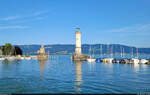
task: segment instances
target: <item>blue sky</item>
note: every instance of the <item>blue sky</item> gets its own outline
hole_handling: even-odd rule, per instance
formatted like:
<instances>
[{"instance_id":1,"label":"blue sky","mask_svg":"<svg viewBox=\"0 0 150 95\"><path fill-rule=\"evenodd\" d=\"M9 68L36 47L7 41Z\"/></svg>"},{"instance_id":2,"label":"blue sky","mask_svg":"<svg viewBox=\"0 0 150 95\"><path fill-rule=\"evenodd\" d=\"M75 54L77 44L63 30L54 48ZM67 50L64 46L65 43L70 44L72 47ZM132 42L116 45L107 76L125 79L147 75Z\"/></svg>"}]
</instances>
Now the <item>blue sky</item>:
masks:
<instances>
[{"instance_id":1,"label":"blue sky","mask_svg":"<svg viewBox=\"0 0 150 95\"><path fill-rule=\"evenodd\" d=\"M139 47L150 47L150 0L0 0L0 46L6 43L19 44L75 44L75 31L76 27L80 27L80 31L82 32L82 43L89 43L93 44L97 43L110 44L121 44Z\"/></svg>"}]
</instances>

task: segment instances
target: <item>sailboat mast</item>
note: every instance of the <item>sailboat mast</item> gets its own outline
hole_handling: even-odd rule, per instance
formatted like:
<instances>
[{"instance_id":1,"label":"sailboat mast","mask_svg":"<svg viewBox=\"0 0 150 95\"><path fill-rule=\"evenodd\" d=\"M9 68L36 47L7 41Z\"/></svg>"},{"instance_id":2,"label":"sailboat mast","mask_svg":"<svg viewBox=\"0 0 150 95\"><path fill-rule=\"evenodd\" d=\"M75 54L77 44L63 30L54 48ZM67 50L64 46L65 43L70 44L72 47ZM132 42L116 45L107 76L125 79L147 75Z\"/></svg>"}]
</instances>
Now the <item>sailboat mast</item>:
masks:
<instances>
[{"instance_id":1,"label":"sailboat mast","mask_svg":"<svg viewBox=\"0 0 150 95\"><path fill-rule=\"evenodd\" d=\"M99 45L100 50L99 54L100 52L100 57L101 55L101 45Z\"/></svg>"},{"instance_id":2,"label":"sailboat mast","mask_svg":"<svg viewBox=\"0 0 150 95\"><path fill-rule=\"evenodd\" d=\"M136 55L138 59L138 48L136 48Z\"/></svg>"},{"instance_id":3,"label":"sailboat mast","mask_svg":"<svg viewBox=\"0 0 150 95\"><path fill-rule=\"evenodd\" d=\"M124 48L122 48L122 57L124 57Z\"/></svg>"},{"instance_id":4,"label":"sailboat mast","mask_svg":"<svg viewBox=\"0 0 150 95\"><path fill-rule=\"evenodd\" d=\"M101 58L102 56L102 44L101 46Z\"/></svg>"},{"instance_id":5,"label":"sailboat mast","mask_svg":"<svg viewBox=\"0 0 150 95\"><path fill-rule=\"evenodd\" d=\"M96 48L93 48L92 52L93 50L92 57L94 57L94 54L95 50L94 49Z\"/></svg>"},{"instance_id":6,"label":"sailboat mast","mask_svg":"<svg viewBox=\"0 0 150 95\"><path fill-rule=\"evenodd\" d=\"M112 48L110 48L110 55L112 58Z\"/></svg>"},{"instance_id":7,"label":"sailboat mast","mask_svg":"<svg viewBox=\"0 0 150 95\"><path fill-rule=\"evenodd\" d=\"M111 55L111 59L113 55L113 46L111 46L111 52L110 50Z\"/></svg>"},{"instance_id":8,"label":"sailboat mast","mask_svg":"<svg viewBox=\"0 0 150 95\"><path fill-rule=\"evenodd\" d=\"M133 58L133 47L132 49L132 53L131 58Z\"/></svg>"},{"instance_id":9,"label":"sailboat mast","mask_svg":"<svg viewBox=\"0 0 150 95\"><path fill-rule=\"evenodd\" d=\"M91 44L89 48L89 54L91 59Z\"/></svg>"},{"instance_id":10,"label":"sailboat mast","mask_svg":"<svg viewBox=\"0 0 150 95\"><path fill-rule=\"evenodd\" d=\"M121 56L122 59L122 48L120 46L120 48L121 52L120 50Z\"/></svg>"},{"instance_id":11,"label":"sailboat mast","mask_svg":"<svg viewBox=\"0 0 150 95\"><path fill-rule=\"evenodd\" d=\"M107 56L109 56L109 42L107 45Z\"/></svg>"}]
</instances>

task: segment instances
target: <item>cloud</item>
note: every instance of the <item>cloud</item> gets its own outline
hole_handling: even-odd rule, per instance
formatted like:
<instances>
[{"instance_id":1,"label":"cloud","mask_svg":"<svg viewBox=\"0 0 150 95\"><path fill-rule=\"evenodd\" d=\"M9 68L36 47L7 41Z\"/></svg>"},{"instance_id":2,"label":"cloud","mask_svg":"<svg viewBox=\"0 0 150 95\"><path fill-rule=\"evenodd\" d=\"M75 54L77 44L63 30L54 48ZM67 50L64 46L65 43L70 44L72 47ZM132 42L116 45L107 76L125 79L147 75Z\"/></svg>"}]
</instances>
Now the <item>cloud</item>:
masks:
<instances>
[{"instance_id":1,"label":"cloud","mask_svg":"<svg viewBox=\"0 0 150 95\"><path fill-rule=\"evenodd\" d=\"M143 25L139 27L138 28L139 31L150 32L150 24L146 24L144 25Z\"/></svg>"},{"instance_id":2,"label":"cloud","mask_svg":"<svg viewBox=\"0 0 150 95\"><path fill-rule=\"evenodd\" d=\"M144 24L142 25L137 25L125 27L123 27L116 29L107 30L104 32L117 33L136 33L138 34L149 33L150 35L149 31L150 33L150 24Z\"/></svg>"},{"instance_id":3,"label":"cloud","mask_svg":"<svg viewBox=\"0 0 150 95\"><path fill-rule=\"evenodd\" d=\"M40 16L38 17L37 17L33 20L41 20L47 18L49 16Z\"/></svg>"},{"instance_id":4,"label":"cloud","mask_svg":"<svg viewBox=\"0 0 150 95\"><path fill-rule=\"evenodd\" d=\"M36 12L29 16L38 16L48 13L50 11L38 11L40 12Z\"/></svg>"},{"instance_id":5,"label":"cloud","mask_svg":"<svg viewBox=\"0 0 150 95\"><path fill-rule=\"evenodd\" d=\"M19 18L19 16L8 16L10 17L0 18L1 21L6 21L15 20Z\"/></svg>"},{"instance_id":6,"label":"cloud","mask_svg":"<svg viewBox=\"0 0 150 95\"><path fill-rule=\"evenodd\" d=\"M42 17L41 16L48 13L50 11L39 11L37 12L33 12L32 14L26 15L13 16L3 17L5 18L0 18L0 21L7 21L18 20L19 18L19 20L32 18L33 19L36 17L41 17L40 19L42 18L43 19L45 17Z\"/></svg>"},{"instance_id":7,"label":"cloud","mask_svg":"<svg viewBox=\"0 0 150 95\"><path fill-rule=\"evenodd\" d=\"M124 31L131 29L128 27L121 27L123 28L109 30L106 30L106 32L117 32L115 33L120 32L126 32Z\"/></svg>"},{"instance_id":8,"label":"cloud","mask_svg":"<svg viewBox=\"0 0 150 95\"><path fill-rule=\"evenodd\" d=\"M23 26L15 25L17 26L0 26L0 30L9 29L24 29L29 27Z\"/></svg>"}]
</instances>

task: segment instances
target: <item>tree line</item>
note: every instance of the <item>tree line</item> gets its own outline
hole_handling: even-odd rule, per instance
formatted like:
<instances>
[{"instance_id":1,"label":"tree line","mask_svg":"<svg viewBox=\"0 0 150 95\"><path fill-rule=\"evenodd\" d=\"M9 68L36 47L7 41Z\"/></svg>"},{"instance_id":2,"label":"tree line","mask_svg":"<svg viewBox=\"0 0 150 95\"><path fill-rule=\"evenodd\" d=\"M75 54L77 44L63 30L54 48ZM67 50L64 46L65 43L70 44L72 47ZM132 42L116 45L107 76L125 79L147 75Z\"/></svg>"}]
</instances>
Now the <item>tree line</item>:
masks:
<instances>
[{"instance_id":1,"label":"tree line","mask_svg":"<svg viewBox=\"0 0 150 95\"><path fill-rule=\"evenodd\" d=\"M20 47L18 46L14 46L9 43L7 43L3 46L0 46L1 54L6 56L10 55L9 56L22 55L23 52L22 51Z\"/></svg>"}]
</instances>

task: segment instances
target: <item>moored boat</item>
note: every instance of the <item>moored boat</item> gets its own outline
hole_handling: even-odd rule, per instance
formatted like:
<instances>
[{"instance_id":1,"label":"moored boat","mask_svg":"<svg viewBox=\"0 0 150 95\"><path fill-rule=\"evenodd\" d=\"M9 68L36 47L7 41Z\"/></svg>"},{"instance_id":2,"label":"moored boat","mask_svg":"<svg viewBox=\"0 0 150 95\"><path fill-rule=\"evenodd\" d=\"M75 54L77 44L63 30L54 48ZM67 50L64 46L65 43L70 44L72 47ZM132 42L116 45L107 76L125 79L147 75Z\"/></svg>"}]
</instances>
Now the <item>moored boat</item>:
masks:
<instances>
[{"instance_id":1,"label":"moored boat","mask_svg":"<svg viewBox=\"0 0 150 95\"><path fill-rule=\"evenodd\" d=\"M103 58L98 58L97 57L96 62L103 62L102 59Z\"/></svg>"},{"instance_id":2,"label":"moored boat","mask_svg":"<svg viewBox=\"0 0 150 95\"><path fill-rule=\"evenodd\" d=\"M25 57L21 57L21 60L25 59Z\"/></svg>"},{"instance_id":3,"label":"moored boat","mask_svg":"<svg viewBox=\"0 0 150 95\"><path fill-rule=\"evenodd\" d=\"M4 58L7 59L5 60L12 61L16 59L16 57L14 56L8 56Z\"/></svg>"},{"instance_id":4,"label":"moored boat","mask_svg":"<svg viewBox=\"0 0 150 95\"><path fill-rule=\"evenodd\" d=\"M107 59L105 57L104 59L103 57L102 62L107 63Z\"/></svg>"},{"instance_id":5,"label":"moored boat","mask_svg":"<svg viewBox=\"0 0 150 95\"><path fill-rule=\"evenodd\" d=\"M36 61L37 57L38 56L31 56L31 59L35 59Z\"/></svg>"},{"instance_id":6,"label":"moored boat","mask_svg":"<svg viewBox=\"0 0 150 95\"><path fill-rule=\"evenodd\" d=\"M0 60L1 61L5 60L5 58L1 57Z\"/></svg>"},{"instance_id":7,"label":"moored boat","mask_svg":"<svg viewBox=\"0 0 150 95\"><path fill-rule=\"evenodd\" d=\"M112 63L112 60L115 58L104 58L103 57L102 62L107 63Z\"/></svg>"},{"instance_id":8,"label":"moored boat","mask_svg":"<svg viewBox=\"0 0 150 95\"><path fill-rule=\"evenodd\" d=\"M96 58L92 58L92 55L90 54L90 58L86 59L88 63L89 61L91 63L92 62L96 62ZM91 47L90 45L89 52L90 53L91 53ZM94 49L93 52L94 54Z\"/></svg>"},{"instance_id":9,"label":"moored boat","mask_svg":"<svg viewBox=\"0 0 150 95\"><path fill-rule=\"evenodd\" d=\"M121 59L117 58L114 58L112 61L112 63L120 63Z\"/></svg>"},{"instance_id":10,"label":"moored boat","mask_svg":"<svg viewBox=\"0 0 150 95\"><path fill-rule=\"evenodd\" d=\"M121 59L120 63L122 64L126 64L129 63L129 59Z\"/></svg>"},{"instance_id":11,"label":"moored boat","mask_svg":"<svg viewBox=\"0 0 150 95\"><path fill-rule=\"evenodd\" d=\"M138 64L140 62L138 58L134 58L130 59L132 60L134 64Z\"/></svg>"},{"instance_id":12,"label":"moored boat","mask_svg":"<svg viewBox=\"0 0 150 95\"><path fill-rule=\"evenodd\" d=\"M107 62L110 63L112 63L112 60L115 58L107 58Z\"/></svg>"},{"instance_id":13,"label":"moored boat","mask_svg":"<svg viewBox=\"0 0 150 95\"><path fill-rule=\"evenodd\" d=\"M96 59L91 57L90 55L90 58L87 59L88 62L96 62Z\"/></svg>"},{"instance_id":14,"label":"moored boat","mask_svg":"<svg viewBox=\"0 0 150 95\"><path fill-rule=\"evenodd\" d=\"M24 59L29 60L31 60L31 57L29 56L25 57L24 58Z\"/></svg>"},{"instance_id":15,"label":"moored boat","mask_svg":"<svg viewBox=\"0 0 150 95\"><path fill-rule=\"evenodd\" d=\"M139 62L139 63L144 64L148 63L148 60L145 59L141 59Z\"/></svg>"}]
</instances>

